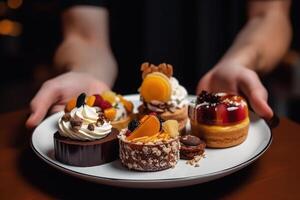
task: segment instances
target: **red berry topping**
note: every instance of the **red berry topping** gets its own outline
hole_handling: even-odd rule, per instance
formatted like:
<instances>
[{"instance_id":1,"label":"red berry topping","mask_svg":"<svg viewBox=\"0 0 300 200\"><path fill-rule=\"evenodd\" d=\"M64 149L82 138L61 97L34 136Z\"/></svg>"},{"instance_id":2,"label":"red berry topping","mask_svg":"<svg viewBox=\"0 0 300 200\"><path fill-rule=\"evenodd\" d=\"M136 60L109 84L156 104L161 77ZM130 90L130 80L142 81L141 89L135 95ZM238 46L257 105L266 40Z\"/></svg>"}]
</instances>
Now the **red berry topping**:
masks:
<instances>
[{"instance_id":1,"label":"red berry topping","mask_svg":"<svg viewBox=\"0 0 300 200\"><path fill-rule=\"evenodd\" d=\"M100 95L96 94L92 95L95 96L95 100L93 106L102 107L100 106L102 101L103 101L103 99Z\"/></svg>"},{"instance_id":2,"label":"red berry topping","mask_svg":"<svg viewBox=\"0 0 300 200\"><path fill-rule=\"evenodd\" d=\"M100 102L100 108L103 110L107 109L112 107L111 103L107 102L109 101L104 100Z\"/></svg>"},{"instance_id":3,"label":"red berry topping","mask_svg":"<svg viewBox=\"0 0 300 200\"><path fill-rule=\"evenodd\" d=\"M196 104L200 105L197 108L197 122L202 123L209 125L225 125L234 124L239 122L247 118L248 114L248 110L246 102L244 101L242 97L230 94L221 93L210 93L203 91L198 97Z\"/></svg>"}]
</instances>

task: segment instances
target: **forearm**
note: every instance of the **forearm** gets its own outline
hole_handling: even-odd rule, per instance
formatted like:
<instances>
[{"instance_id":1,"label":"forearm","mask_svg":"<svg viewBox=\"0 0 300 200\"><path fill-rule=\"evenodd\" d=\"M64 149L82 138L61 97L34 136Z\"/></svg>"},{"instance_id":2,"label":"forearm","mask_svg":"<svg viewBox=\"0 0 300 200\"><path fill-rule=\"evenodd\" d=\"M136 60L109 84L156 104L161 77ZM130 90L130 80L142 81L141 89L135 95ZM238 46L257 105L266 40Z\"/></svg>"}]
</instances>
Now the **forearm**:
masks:
<instances>
[{"instance_id":1,"label":"forearm","mask_svg":"<svg viewBox=\"0 0 300 200\"><path fill-rule=\"evenodd\" d=\"M106 10L101 8L80 7L78 8L74 8L69 11L66 11L63 16L63 24L64 38L61 44L55 53L54 62L55 66L61 70L66 71L78 71L88 73L94 76L98 79L104 82L109 86L112 87L117 74L117 66L109 44L108 29L108 14ZM86 11L92 16L85 15Z\"/></svg>"},{"instance_id":2,"label":"forearm","mask_svg":"<svg viewBox=\"0 0 300 200\"><path fill-rule=\"evenodd\" d=\"M275 9L269 8L268 12L256 12L252 13L250 8L249 19L246 25L238 35L231 47L221 60L220 63L226 62L230 62L245 66L258 72L264 73L271 70L280 60L285 53L289 46L290 41L291 37L291 29L289 19L288 12L280 12ZM258 6L250 3L250 7ZM287 9L286 7L281 9Z\"/></svg>"}]
</instances>

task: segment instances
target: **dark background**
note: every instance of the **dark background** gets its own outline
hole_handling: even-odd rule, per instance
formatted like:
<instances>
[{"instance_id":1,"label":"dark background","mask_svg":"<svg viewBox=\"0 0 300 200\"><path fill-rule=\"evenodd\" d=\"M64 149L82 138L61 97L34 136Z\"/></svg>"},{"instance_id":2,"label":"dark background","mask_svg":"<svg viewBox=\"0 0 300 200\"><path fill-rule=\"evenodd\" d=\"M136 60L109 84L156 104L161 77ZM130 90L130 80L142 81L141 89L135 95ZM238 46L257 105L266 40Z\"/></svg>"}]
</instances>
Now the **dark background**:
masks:
<instances>
[{"instance_id":1,"label":"dark background","mask_svg":"<svg viewBox=\"0 0 300 200\"><path fill-rule=\"evenodd\" d=\"M217 61L230 44L245 20L245 2L235 0L229 1L213 1L209 4L205 4L201 1L131 1L129 6L127 1L112 0L110 5L111 11L111 44L118 62L121 76L119 76L114 90L123 93L135 93L140 83L139 65L146 60L154 63L167 62L173 64L176 70L175 75L190 93L194 92L196 84L202 74ZM52 59L54 51L61 40L60 18L61 8L57 1L37 1L8 0L0 2L0 65L1 69L0 88L0 112L7 112L27 107L32 97L43 82L58 73L52 68ZM300 26L299 1L293 1L291 12L291 18L293 26L293 40L289 51L280 64L272 73L262 79L270 92L270 104L279 115L287 116L292 119L299 122L300 101ZM178 23L165 26L165 21L174 16L178 16ZM165 40L157 42L162 34L175 40L169 42ZM157 23L161 23L162 28L159 32L151 28L151 22L153 26ZM205 29L193 31L198 23L204 23ZM187 66L201 66L200 71L187 70ZM217 28L225 30L217 35L210 33ZM217 17L225 16L223 21L216 21ZM211 24L204 21L205 17L210 20ZM210 11L209 7L214 7L215 12ZM140 15L144 12L151 12L147 15ZM202 12L197 12L196 8L200 8ZM153 10L153 15L150 19L146 17L151 15ZM210 36L210 40L202 39ZM134 77L128 81L128 76ZM145 21L149 24L146 28ZM199 43L203 48L199 49ZM173 52L172 49L179 49ZM179 29L185 31L175 31Z\"/></svg>"}]
</instances>

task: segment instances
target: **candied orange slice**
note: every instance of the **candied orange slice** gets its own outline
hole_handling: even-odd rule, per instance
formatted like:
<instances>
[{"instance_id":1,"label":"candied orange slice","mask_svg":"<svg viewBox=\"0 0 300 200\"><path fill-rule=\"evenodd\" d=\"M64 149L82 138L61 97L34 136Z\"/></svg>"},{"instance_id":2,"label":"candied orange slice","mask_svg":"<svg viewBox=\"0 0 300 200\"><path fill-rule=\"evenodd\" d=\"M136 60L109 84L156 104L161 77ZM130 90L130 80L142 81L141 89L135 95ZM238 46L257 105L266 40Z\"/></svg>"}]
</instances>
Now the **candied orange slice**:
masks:
<instances>
[{"instance_id":1,"label":"candied orange slice","mask_svg":"<svg viewBox=\"0 0 300 200\"><path fill-rule=\"evenodd\" d=\"M114 104L116 100L116 93L112 91L108 90L106 91L105 91L101 94L102 98L112 104Z\"/></svg>"},{"instance_id":2,"label":"candied orange slice","mask_svg":"<svg viewBox=\"0 0 300 200\"><path fill-rule=\"evenodd\" d=\"M143 140L144 143L151 142L153 142L157 140L159 135L161 134L159 132L154 135L145 139L146 140Z\"/></svg>"},{"instance_id":3,"label":"candied orange slice","mask_svg":"<svg viewBox=\"0 0 300 200\"><path fill-rule=\"evenodd\" d=\"M145 122L145 121L149 116L150 115L147 115L143 116L140 120L140 122L141 124Z\"/></svg>"},{"instance_id":4,"label":"candied orange slice","mask_svg":"<svg viewBox=\"0 0 300 200\"><path fill-rule=\"evenodd\" d=\"M141 137L135 138L130 141L135 142L143 142L144 144L145 140L146 140L150 137L147 136L145 136Z\"/></svg>"},{"instance_id":5,"label":"candied orange slice","mask_svg":"<svg viewBox=\"0 0 300 200\"><path fill-rule=\"evenodd\" d=\"M136 138L147 136L148 137L154 136L156 134L160 131L160 123L159 119L156 116L150 115L144 121L144 122L139 125L127 138L128 140L132 140Z\"/></svg>"},{"instance_id":6,"label":"candied orange slice","mask_svg":"<svg viewBox=\"0 0 300 200\"><path fill-rule=\"evenodd\" d=\"M169 140L170 139L170 135L169 134L165 134L167 135L164 135L163 140Z\"/></svg>"},{"instance_id":7,"label":"candied orange slice","mask_svg":"<svg viewBox=\"0 0 300 200\"><path fill-rule=\"evenodd\" d=\"M112 107L112 108L105 109L104 112L104 116L111 121L114 120L115 116L116 116L117 110L116 109Z\"/></svg>"},{"instance_id":8,"label":"candied orange slice","mask_svg":"<svg viewBox=\"0 0 300 200\"><path fill-rule=\"evenodd\" d=\"M133 111L133 107L134 107L132 102L125 99L123 96L119 95L118 96L125 109L128 113L132 113Z\"/></svg>"},{"instance_id":9,"label":"candied orange slice","mask_svg":"<svg viewBox=\"0 0 300 200\"><path fill-rule=\"evenodd\" d=\"M65 110L67 112L71 112L73 108L77 107L76 106L77 98L75 98L71 99L66 105Z\"/></svg>"},{"instance_id":10,"label":"candied orange slice","mask_svg":"<svg viewBox=\"0 0 300 200\"><path fill-rule=\"evenodd\" d=\"M157 138L161 139L165 137L167 137L165 136L169 134L165 132L163 132L157 136L159 137Z\"/></svg>"},{"instance_id":11,"label":"candied orange slice","mask_svg":"<svg viewBox=\"0 0 300 200\"><path fill-rule=\"evenodd\" d=\"M167 140L171 137L170 136L168 133L164 132L163 133L159 135L159 139L162 140Z\"/></svg>"},{"instance_id":12,"label":"candied orange slice","mask_svg":"<svg viewBox=\"0 0 300 200\"><path fill-rule=\"evenodd\" d=\"M141 95L146 102L151 102L149 101L155 100L163 102L166 102L170 100L171 94L171 85L169 80L168 77L163 74L159 72L155 72L148 74L143 81L140 90Z\"/></svg>"},{"instance_id":13,"label":"candied orange slice","mask_svg":"<svg viewBox=\"0 0 300 200\"><path fill-rule=\"evenodd\" d=\"M87 96L86 103L87 105L91 107L93 106L96 99L96 97L94 96L89 96L88 98Z\"/></svg>"},{"instance_id":14,"label":"candied orange slice","mask_svg":"<svg viewBox=\"0 0 300 200\"><path fill-rule=\"evenodd\" d=\"M132 113L133 111L133 107L134 109L133 103L129 101L124 101L123 103L124 107L128 113Z\"/></svg>"}]
</instances>

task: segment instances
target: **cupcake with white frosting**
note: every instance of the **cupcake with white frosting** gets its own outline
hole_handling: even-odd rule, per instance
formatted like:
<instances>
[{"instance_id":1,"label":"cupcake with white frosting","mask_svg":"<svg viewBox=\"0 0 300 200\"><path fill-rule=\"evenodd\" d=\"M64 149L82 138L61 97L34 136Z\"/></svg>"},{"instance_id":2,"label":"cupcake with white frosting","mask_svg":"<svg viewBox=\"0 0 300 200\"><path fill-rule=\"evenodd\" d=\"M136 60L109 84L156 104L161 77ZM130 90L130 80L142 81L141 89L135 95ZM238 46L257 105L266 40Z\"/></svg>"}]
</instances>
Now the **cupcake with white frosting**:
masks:
<instances>
[{"instance_id":1,"label":"cupcake with white frosting","mask_svg":"<svg viewBox=\"0 0 300 200\"><path fill-rule=\"evenodd\" d=\"M58 122L58 130L54 135L54 140L55 158L59 161L68 165L81 166L91 166L103 164L115 160L118 154L118 145L117 140L118 130L112 127L111 122L107 119L103 113L98 107L94 107L87 105L85 95L83 92L76 100L75 107L69 112L65 112Z\"/></svg>"},{"instance_id":2,"label":"cupcake with white frosting","mask_svg":"<svg viewBox=\"0 0 300 200\"><path fill-rule=\"evenodd\" d=\"M143 81L139 89L140 94L140 98L143 103L138 109L141 116L154 112L164 120L168 120L173 119L178 121L179 125L179 130L183 130L186 124L188 117L187 110L188 106L188 102L187 98L188 94L186 90L183 86L179 84L178 80L173 76L173 69L172 65L164 63L157 66L147 63L143 63L141 67Z\"/></svg>"}]
</instances>

